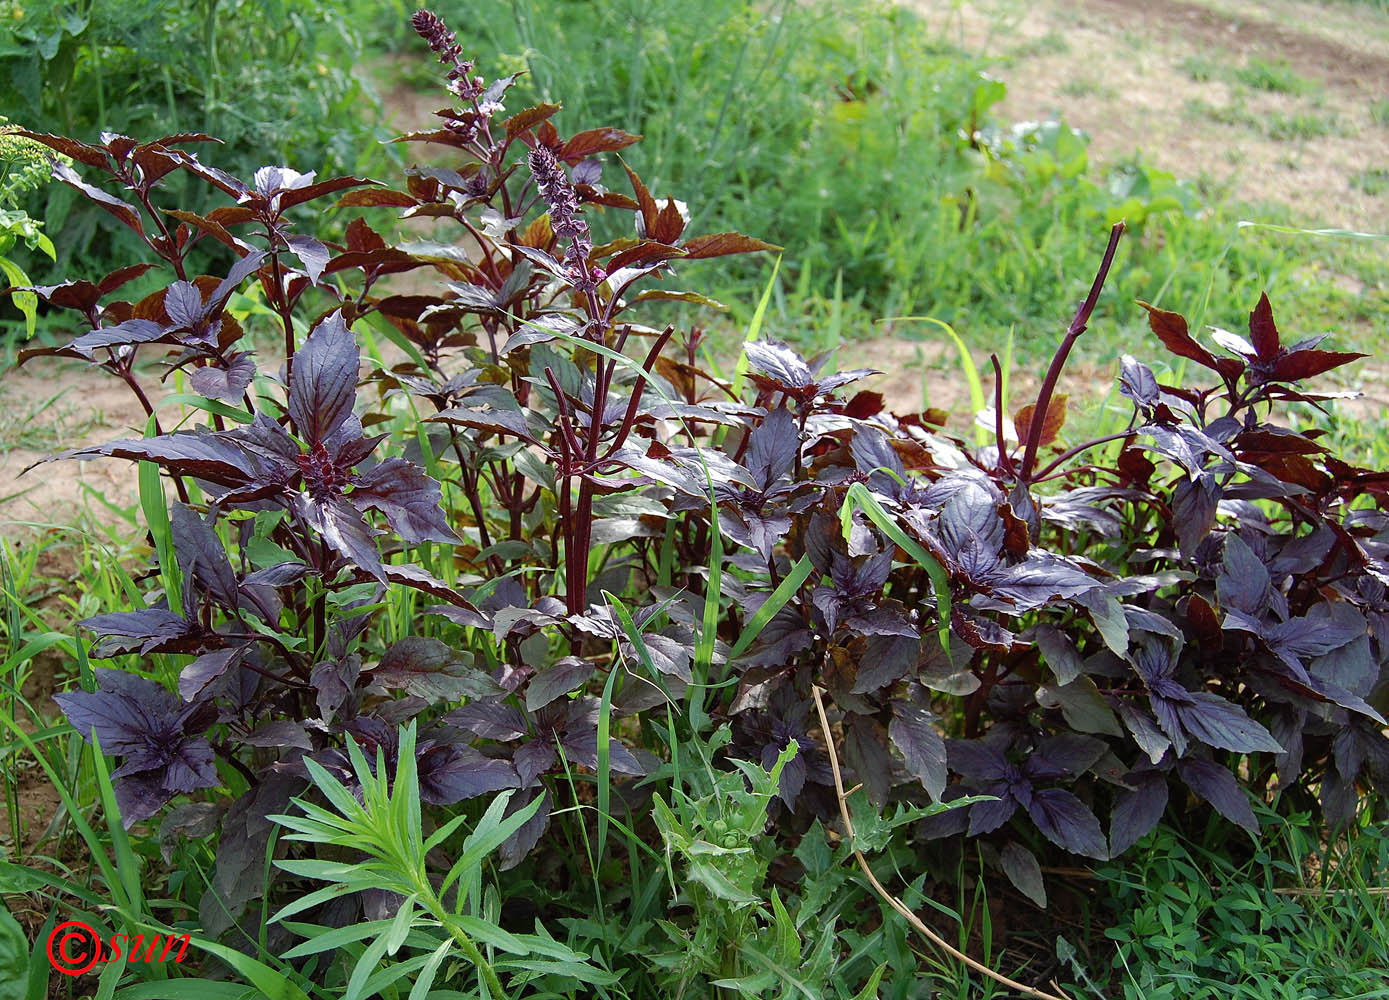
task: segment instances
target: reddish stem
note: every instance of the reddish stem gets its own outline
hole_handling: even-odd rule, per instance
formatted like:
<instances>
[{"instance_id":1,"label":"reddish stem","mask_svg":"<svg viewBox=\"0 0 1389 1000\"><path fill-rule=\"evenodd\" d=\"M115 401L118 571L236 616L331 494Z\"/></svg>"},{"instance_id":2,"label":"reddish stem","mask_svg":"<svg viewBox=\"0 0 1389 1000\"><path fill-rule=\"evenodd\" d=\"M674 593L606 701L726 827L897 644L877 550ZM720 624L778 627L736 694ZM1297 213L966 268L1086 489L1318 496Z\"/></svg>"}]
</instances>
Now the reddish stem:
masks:
<instances>
[{"instance_id":1,"label":"reddish stem","mask_svg":"<svg viewBox=\"0 0 1389 1000\"><path fill-rule=\"evenodd\" d=\"M1114 259L1119 240L1126 225L1121 221L1113 226L1103 259L1087 297L1078 309L1062 342L1052 360L1038 394L1034 409L1021 468L1018 477L1022 483L1027 484L1034 468L1041 435L1052 396L1067 358L1075 342L1085 330Z\"/></svg>"}]
</instances>

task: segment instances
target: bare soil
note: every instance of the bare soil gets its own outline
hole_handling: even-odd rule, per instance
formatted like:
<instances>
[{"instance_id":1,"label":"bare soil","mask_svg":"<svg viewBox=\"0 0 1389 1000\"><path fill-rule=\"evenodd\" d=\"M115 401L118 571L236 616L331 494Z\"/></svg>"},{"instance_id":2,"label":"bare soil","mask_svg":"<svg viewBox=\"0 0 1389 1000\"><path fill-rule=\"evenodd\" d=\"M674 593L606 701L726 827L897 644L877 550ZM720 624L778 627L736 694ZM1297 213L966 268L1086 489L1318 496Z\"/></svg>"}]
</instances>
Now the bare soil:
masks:
<instances>
[{"instance_id":1,"label":"bare soil","mask_svg":"<svg viewBox=\"0 0 1389 1000\"><path fill-rule=\"evenodd\" d=\"M1279 203L1304 227L1383 231L1389 227L1389 194L1373 194L1353 182L1367 170L1389 166L1389 122L1374 119L1373 104L1389 98L1389 17L1369 5L1305 0L1037 0L986 0L962 5L948 0L904 0L956 44L1002 61L996 74L1009 88L1000 114L1014 120L1036 120L1056 115L1090 135L1092 158L1102 165L1138 154L1183 179L1205 179L1240 203ZM1283 68L1307 87L1300 93L1263 89L1237 76L1262 64ZM1275 138L1280 123L1291 135ZM1328 135L1303 135L1322 127Z\"/></svg>"}]
</instances>

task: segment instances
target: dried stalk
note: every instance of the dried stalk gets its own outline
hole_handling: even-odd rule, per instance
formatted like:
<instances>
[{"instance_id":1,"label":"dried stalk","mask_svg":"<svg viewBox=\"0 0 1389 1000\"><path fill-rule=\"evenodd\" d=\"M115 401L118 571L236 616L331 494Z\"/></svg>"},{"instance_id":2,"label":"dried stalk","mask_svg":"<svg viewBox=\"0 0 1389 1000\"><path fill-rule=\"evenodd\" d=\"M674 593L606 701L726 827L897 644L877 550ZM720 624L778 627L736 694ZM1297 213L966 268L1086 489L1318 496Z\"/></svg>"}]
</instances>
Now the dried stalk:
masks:
<instances>
[{"instance_id":1,"label":"dried stalk","mask_svg":"<svg viewBox=\"0 0 1389 1000\"><path fill-rule=\"evenodd\" d=\"M876 878L862 852L853 846L855 836L837 755L823 703L821 688L813 685L812 692L830 761L840 813L856 860L875 892L919 933L939 949L970 968L1012 990L1038 1000L1071 1000L1054 980L1051 984L1057 993L1047 993L1017 982L977 961L951 945L920 920L903 902L888 892Z\"/></svg>"}]
</instances>

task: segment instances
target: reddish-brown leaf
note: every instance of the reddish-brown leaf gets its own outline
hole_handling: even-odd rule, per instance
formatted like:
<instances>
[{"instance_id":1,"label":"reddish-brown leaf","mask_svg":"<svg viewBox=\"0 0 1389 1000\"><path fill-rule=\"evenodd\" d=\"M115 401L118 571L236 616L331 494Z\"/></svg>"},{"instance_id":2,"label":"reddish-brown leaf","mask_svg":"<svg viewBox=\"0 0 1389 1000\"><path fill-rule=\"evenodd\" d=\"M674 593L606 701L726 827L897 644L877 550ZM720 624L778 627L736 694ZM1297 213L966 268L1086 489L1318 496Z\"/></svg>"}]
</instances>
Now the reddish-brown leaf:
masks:
<instances>
[{"instance_id":1,"label":"reddish-brown leaf","mask_svg":"<svg viewBox=\"0 0 1389 1000\"><path fill-rule=\"evenodd\" d=\"M1042 425L1038 445L1043 446L1051 444L1057 437L1066 420L1068 394L1059 394L1052 397L1048 405L1047 413ZM1014 425L1020 440L1027 442L1036 406L1030 403L1018 410L1014 417Z\"/></svg>"},{"instance_id":2,"label":"reddish-brown leaf","mask_svg":"<svg viewBox=\"0 0 1389 1000\"><path fill-rule=\"evenodd\" d=\"M662 261L685 255L682 248L669 246L659 242L648 240L640 243L636 246L615 255L605 267L610 274L623 267L638 266Z\"/></svg>"},{"instance_id":3,"label":"reddish-brown leaf","mask_svg":"<svg viewBox=\"0 0 1389 1000\"><path fill-rule=\"evenodd\" d=\"M371 189L351 191L338 200L336 207L414 207L418 199L407 193L384 188L371 188Z\"/></svg>"},{"instance_id":4,"label":"reddish-brown leaf","mask_svg":"<svg viewBox=\"0 0 1389 1000\"><path fill-rule=\"evenodd\" d=\"M685 246L688 259L703 259L736 254L766 251L781 251L782 247L734 232L694 237L686 241Z\"/></svg>"},{"instance_id":5,"label":"reddish-brown leaf","mask_svg":"<svg viewBox=\"0 0 1389 1000\"><path fill-rule=\"evenodd\" d=\"M233 249L238 249L239 242L223 225L209 218L199 216L194 213L176 210L169 210L165 213L186 224L195 228L226 246ZM244 248L244 244L239 245Z\"/></svg>"},{"instance_id":6,"label":"reddish-brown leaf","mask_svg":"<svg viewBox=\"0 0 1389 1000\"><path fill-rule=\"evenodd\" d=\"M554 240L554 233L548 213L533 220L519 233L517 243L541 249L549 249Z\"/></svg>"},{"instance_id":7,"label":"reddish-brown leaf","mask_svg":"<svg viewBox=\"0 0 1389 1000\"><path fill-rule=\"evenodd\" d=\"M1315 376L1367 356L1363 353L1322 351L1318 350L1303 350L1289 353L1277 359L1273 366L1272 379L1282 381L1297 381Z\"/></svg>"},{"instance_id":8,"label":"reddish-brown leaf","mask_svg":"<svg viewBox=\"0 0 1389 1000\"><path fill-rule=\"evenodd\" d=\"M1273 317L1267 293L1261 295L1259 302L1255 308L1249 315L1249 327L1252 343L1257 353L1258 361L1269 361L1276 357L1280 349L1280 339Z\"/></svg>"},{"instance_id":9,"label":"reddish-brown leaf","mask_svg":"<svg viewBox=\"0 0 1389 1000\"><path fill-rule=\"evenodd\" d=\"M348 250L356 252L384 249L386 245L384 239L362 219L358 217L353 219L349 224L346 231L346 243Z\"/></svg>"},{"instance_id":10,"label":"reddish-brown leaf","mask_svg":"<svg viewBox=\"0 0 1389 1000\"><path fill-rule=\"evenodd\" d=\"M1307 436L1278 428L1265 426L1252 430L1242 431L1234 438L1233 447L1241 453L1255 453L1259 452L1301 454L1325 453L1326 449Z\"/></svg>"},{"instance_id":11,"label":"reddish-brown leaf","mask_svg":"<svg viewBox=\"0 0 1389 1000\"><path fill-rule=\"evenodd\" d=\"M311 184L301 188L288 189L280 193L279 207L284 210L348 188L354 188L366 186L379 187L381 183L370 179L347 176L342 176Z\"/></svg>"},{"instance_id":12,"label":"reddish-brown leaf","mask_svg":"<svg viewBox=\"0 0 1389 1000\"><path fill-rule=\"evenodd\" d=\"M854 395L845 406L844 411L845 415L858 419L868 419L880 413L886 406L884 396L880 393L867 390L861 390Z\"/></svg>"},{"instance_id":13,"label":"reddish-brown leaf","mask_svg":"<svg viewBox=\"0 0 1389 1000\"><path fill-rule=\"evenodd\" d=\"M664 244L674 244L684 230L685 223L673 199L668 199L664 207L660 212L657 217L654 229L648 230L647 234L649 238Z\"/></svg>"},{"instance_id":14,"label":"reddish-brown leaf","mask_svg":"<svg viewBox=\"0 0 1389 1000\"><path fill-rule=\"evenodd\" d=\"M1212 606L1200 594L1193 594L1189 599L1186 610L1186 614L1200 645L1207 650L1220 650L1223 643L1222 632L1219 619Z\"/></svg>"},{"instance_id":15,"label":"reddish-brown leaf","mask_svg":"<svg viewBox=\"0 0 1389 1000\"><path fill-rule=\"evenodd\" d=\"M438 129L405 133L391 140L393 142L428 142L460 148L466 148L466 143L462 136L447 129Z\"/></svg>"},{"instance_id":16,"label":"reddish-brown leaf","mask_svg":"<svg viewBox=\"0 0 1389 1000\"><path fill-rule=\"evenodd\" d=\"M656 202L638 175L627 165L625 161L621 161L632 185L643 221L643 229L647 234L655 231L659 212Z\"/></svg>"},{"instance_id":17,"label":"reddish-brown leaf","mask_svg":"<svg viewBox=\"0 0 1389 1000\"><path fill-rule=\"evenodd\" d=\"M102 296L107 295L122 285L140 276L155 266L153 263L140 263L120 268L106 275L99 283L97 287Z\"/></svg>"},{"instance_id":18,"label":"reddish-brown leaf","mask_svg":"<svg viewBox=\"0 0 1389 1000\"><path fill-rule=\"evenodd\" d=\"M593 154L616 151L627 147L640 140L641 136L631 134L616 128L597 128L583 131L570 138L557 153L557 158L572 164Z\"/></svg>"},{"instance_id":19,"label":"reddish-brown leaf","mask_svg":"<svg viewBox=\"0 0 1389 1000\"><path fill-rule=\"evenodd\" d=\"M1117 463L1119 471L1132 483L1139 486L1146 486L1156 470L1155 464L1146 457L1139 448L1127 447L1120 452Z\"/></svg>"},{"instance_id":20,"label":"reddish-brown leaf","mask_svg":"<svg viewBox=\"0 0 1389 1000\"><path fill-rule=\"evenodd\" d=\"M16 129L11 133L40 143L62 154L87 165L109 173L111 169L107 153L102 149L70 138L44 133L33 132L23 129Z\"/></svg>"},{"instance_id":21,"label":"reddish-brown leaf","mask_svg":"<svg viewBox=\"0 0 1389 1000\"><path fill-rule=\"evenodd\" d=\"M607 207L616 208L632 211L637 211L640 207L638 202L631 198L616 192L607 192L591 195L585 193L586 188L578 192L579 202L587 204L595 204Z\"/></svg>"},{"instance_id":22,"label":"reddish-brown leaf","mask_svg":"<svg viewBox=\"0 0 1389 1000\"><path fill-rule=\"evenodd\" d=\"M555 104L542 103L525 109L508 118L503 122L508 142L542 122L546 121L561 109L561 105Z\"/></svg>"},{"instance_id":23,"label":"reddish-brown leaf","mask_svg":"<svg viewBox=\"0 0 1389 1000\"><path fill-rule=\"evenodd\" d=\"M222 206L214 209L208 213L206 217L224 227L246 223L255 220L255 213L251 209L241 206Z\"/></svg>"},{"instance_id":24,"label":"reddish-brown leaf","mask_svg":"<svg viewBox=\"0 0 1389 1000\"><path fill-rule=\"evenodd\" d=\"M1214 356L1191 337L1185 318L1181 314L1158 309L1140 300L1139 304L1148 311L1150 327L1169 351L1181 357L1185 357L1213 370L1219 370L1218 364Z\"/></svg>"}]
</instances>

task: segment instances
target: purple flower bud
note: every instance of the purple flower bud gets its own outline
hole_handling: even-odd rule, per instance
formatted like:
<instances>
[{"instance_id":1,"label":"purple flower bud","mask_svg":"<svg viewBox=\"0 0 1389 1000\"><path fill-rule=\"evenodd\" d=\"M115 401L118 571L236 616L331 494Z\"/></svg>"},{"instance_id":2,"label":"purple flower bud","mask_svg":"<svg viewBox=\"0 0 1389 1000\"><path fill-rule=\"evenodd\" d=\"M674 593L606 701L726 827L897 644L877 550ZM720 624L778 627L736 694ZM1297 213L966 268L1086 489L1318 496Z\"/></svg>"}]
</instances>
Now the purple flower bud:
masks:
<instances>
[{"instance_id":1,"label":"purple flower bud","mask_svg":"<svg viewBox=\"0 0 1389 1000\"><path fill-rule=\"evenodd\" d=\"M578 202L573 186L552 151L544 145L538 145L528 153L528 163L540 194L549 209L551 227L557 237L570 241L563 258L571 281L579 290L592 290L600 281L591 273L587 262L592 246L587 225L580 216Z\"/></svg>"},{"instance_id":2,"label":"purple flower bud","mask_svg":"<svg viewBox=\"0 0 1389 1000\"><path fill-rule=\"evenodd\" d=\"M485 80L481 75L474 75L475 66L472 60L464 59L461 46L457 43L455 33L449 31L441 18L427 10L419 10L412 15L411 22L417 32L437 55L441 63L449 67L447 90L461 101L470 102L476 101L485 91ZM488 110L479 110L481 115L488 118L500 108L498 104Z\"/></svg>"}]
</instances>

